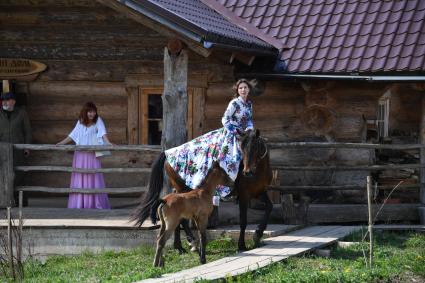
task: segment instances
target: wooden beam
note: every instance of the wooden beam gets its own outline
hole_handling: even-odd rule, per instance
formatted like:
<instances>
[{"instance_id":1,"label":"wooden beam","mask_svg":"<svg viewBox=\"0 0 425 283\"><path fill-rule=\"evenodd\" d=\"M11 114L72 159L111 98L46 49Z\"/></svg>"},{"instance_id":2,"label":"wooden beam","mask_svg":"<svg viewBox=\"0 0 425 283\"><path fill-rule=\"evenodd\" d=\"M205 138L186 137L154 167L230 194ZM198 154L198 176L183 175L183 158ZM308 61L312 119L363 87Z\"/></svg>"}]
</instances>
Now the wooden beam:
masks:
<instances>
[{"instance_id":1,"label":"wooden beam","mask_svg":"<svg viewBox=\"0 0 425 283\"><path fill-rule=\"evenodd\" d=\"M66 172L73 173L71 172L86 173L150 173L152 169L148 168L109 168L89 169L75 168L71 167L61 166L15 166L15 171L28 172L34 171L41 172Z\"/></svg>"},{"instance_id":2,"label":"wooden beam","mask_svg":"<svg viewBox=\"0 0 425 283\"><path fill-rule=\"evenodd\" d=\"M120 13L125 15L129 18L141 24L150 28L167 37L174 38L176 35L176 31L168 28L155 21L154 21L122 4L117 1L101 0L95 0L98 2ZM206 49L199 45L199 43L195 43L191 40L183 37L179 37L188 47L190 49L196 53L204 57L210 57L211 51Z\"/></svg>"},{"instance_id":3,"label":"wooden beam","mask_svg":"<svg viewBox=\"0 0 425 283\"><path fill-rule=\"evenodd\" d=\"M4 143L0 142L0 208L4 208L14 206L14 193L13 195L14 187L14 181L13 158L13 151L12 144L8 143Z\"/></svg>"},{"instance_id":4,"label":"wooden beam","mask_svg":"<svg viewBox=\"0 0 425 283\"><path fill-rule=\"evenodd\" d=\"M127 115L127 140L128 144L139 144L139 118L138 114L139 114L138 108L139 102L139 95L137 87L130 87L126 88L128 96L127 101L128 108Z\"/></svg>"}]
</instances>

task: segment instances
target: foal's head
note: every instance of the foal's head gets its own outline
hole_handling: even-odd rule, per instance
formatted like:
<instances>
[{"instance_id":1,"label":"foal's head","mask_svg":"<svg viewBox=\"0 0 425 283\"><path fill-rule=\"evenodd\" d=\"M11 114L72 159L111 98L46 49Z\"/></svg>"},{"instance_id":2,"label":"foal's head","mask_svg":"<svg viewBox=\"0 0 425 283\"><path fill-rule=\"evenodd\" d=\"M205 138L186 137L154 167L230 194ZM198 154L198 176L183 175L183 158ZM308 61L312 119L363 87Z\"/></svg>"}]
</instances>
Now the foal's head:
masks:
<instances>
[{"instance_id":1,"label":"foal's head","mask_svg":"<svg viewBox=\"0 0 425 283\"><path fill-rule=\"evenodd\" d=\"M243 168L243 172L244 176L253 176L256 172L258 163L267 155L267 147L263 138L260 137L260 132L257 128L256 130L251 130L247 132L242 136L241 143L241 149L243 157L242 162Z\"/></svg>"},{"instance_id":2,"label":"foal's head","mask_svg":"<svg viewBox=\"0 0 425 283\"><path fill-rule=\"evenodd\" d=\"M233 181L224 170L220 167L219 162L215 161L214 161L212 166L207 173L207 174L204 180L199 187L208 189L209 188L215 189L217 185L230 186L230 187L234 185Z\"/></svg>"}]
</instances>

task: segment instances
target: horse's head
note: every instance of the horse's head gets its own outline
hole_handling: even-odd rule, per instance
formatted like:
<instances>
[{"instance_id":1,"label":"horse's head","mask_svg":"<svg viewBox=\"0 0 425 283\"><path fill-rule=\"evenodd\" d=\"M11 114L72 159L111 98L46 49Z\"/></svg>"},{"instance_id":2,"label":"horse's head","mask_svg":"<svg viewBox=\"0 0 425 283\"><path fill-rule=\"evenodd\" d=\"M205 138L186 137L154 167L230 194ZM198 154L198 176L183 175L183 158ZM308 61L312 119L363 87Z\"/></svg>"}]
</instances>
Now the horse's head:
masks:
<instances>
[{"instance_id":1,"label":"horse's head","mask_svg":"<svg viewBox=\"0 0 425 283\"><path fill-rule=\"evenodd\" d=\"M242 162L243 168L243 172L244 176L253 176L256 172L258 163L267 155L267 147L263 138L260 137L260 132L257 128L256 130L252 130L248 131L242 135L241 142L241 149L243 157Z\"/></svg>"}]
</instances>

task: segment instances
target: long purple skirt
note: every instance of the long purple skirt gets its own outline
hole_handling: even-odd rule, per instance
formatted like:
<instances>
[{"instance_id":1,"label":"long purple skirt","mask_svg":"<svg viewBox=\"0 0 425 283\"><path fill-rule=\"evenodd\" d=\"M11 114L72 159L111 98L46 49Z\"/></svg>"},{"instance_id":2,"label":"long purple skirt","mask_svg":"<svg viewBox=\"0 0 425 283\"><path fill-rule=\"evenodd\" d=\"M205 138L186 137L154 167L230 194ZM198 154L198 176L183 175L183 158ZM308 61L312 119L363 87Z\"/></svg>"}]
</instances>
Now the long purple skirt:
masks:
<instances>
[{"instance_id":1,"label":"long purple skirt","mask_svg":"<svg viewBox=\"0 0 425 283\"><path fill-rule=\"evenodd\" d=\"M68 203L68 208L105 209L110 209L110 206L107 194L92 194L70 193ZM88 188L105 188L104 178L102 173L78 173L74 172L71 176L71 181L70 188L77 188L81 189ZM101 162L96 157L94 152L77 152L74 153L73 166L74 168L95 169L101 168Z\"/></svg>"}]
</instances>

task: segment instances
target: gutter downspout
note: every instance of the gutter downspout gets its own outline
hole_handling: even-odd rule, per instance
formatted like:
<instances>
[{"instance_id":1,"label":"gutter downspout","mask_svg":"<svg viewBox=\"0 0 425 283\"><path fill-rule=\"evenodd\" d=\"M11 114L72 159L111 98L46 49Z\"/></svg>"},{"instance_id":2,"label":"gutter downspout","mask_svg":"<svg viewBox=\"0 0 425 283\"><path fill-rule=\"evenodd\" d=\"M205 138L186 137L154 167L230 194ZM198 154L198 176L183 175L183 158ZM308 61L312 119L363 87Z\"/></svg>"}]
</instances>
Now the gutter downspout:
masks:
<instances>
[{"instance_id":1,"label":"gutter downspout","mask_svg":"<svg viewBox=\"0 0 425 283\"><path fill-rule=\"evenodd\" d=\"M246 77L250 78L252 77L257 78L280 79L320 79L343 80L368 81L383 81L416 82L425 82L425 75L423 76L374 76L352 75L319 75L297 74L281 74L247 73L241 73L236 75L239 77Z\"/></svg>"}]
</instances>

